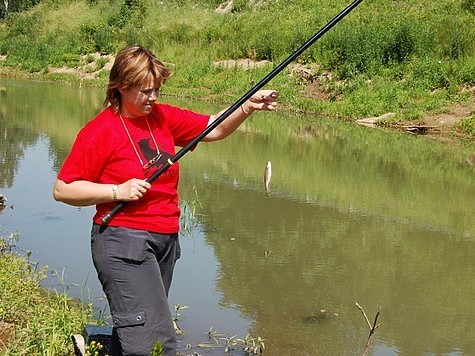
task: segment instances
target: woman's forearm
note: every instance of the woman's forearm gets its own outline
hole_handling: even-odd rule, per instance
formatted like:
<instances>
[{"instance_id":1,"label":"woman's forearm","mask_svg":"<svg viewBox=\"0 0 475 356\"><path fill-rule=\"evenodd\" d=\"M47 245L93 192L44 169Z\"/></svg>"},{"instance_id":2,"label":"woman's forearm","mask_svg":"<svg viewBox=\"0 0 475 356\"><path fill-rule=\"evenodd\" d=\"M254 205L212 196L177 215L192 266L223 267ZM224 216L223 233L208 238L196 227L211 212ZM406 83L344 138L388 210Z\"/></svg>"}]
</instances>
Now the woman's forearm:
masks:
<instances>
[{"instance_id":1,"label":"woman's forearm","mask_svg":"<svg viewBox=\"0 0 475 356\"><path fill-rule=\"evenodd\" d=\"M54 199L73 206L87 206L96 204L114 202L113 184L102 184L85 181L76 181L69 183L67 183L61 180L57 179L54 185L53 194Z\"/></svg>"},{"instance_id":2,"label":"woman's forearm","mask_svg":"<svg viewBox=\"0 0 475 356\"><path fill-rule=\"evenodd\" d=\"M275 90L260 90L248 100L241 105L238 109L234 111L205 137L203 141L215 141L223 139L236 130L254 111L259 110L270 111L274 110L277 104L278 94ZM211 116L209 121L208 126L212 124L217 119L228 109L224 109L217 114Z\"/></svg>"},{"instance_id":3,"label":"woman's forearm","mask_svg":"<svg viewBox=\"0 0 475 356\"><path fill-rule=\"evenodd\" d=\"M224 121L213 130L203 141L214 141L221 140L225 138L235 131L247 118L252 112L249 108L245 113L245 111L240 108L234 112ZM227 109L221 111L217 114L211 116L208 125L209 125L223 114Z\"/></svg>"}]
</instances>

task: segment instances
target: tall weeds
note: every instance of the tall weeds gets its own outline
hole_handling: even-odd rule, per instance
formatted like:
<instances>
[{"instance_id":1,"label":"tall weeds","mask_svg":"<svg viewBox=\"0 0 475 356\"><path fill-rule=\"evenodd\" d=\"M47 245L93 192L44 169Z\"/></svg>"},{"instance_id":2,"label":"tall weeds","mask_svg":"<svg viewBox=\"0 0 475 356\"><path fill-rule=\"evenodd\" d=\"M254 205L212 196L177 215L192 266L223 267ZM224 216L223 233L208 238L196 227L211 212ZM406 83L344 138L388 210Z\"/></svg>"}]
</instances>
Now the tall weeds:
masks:
<instances>
[{"instance_id":1,"label":"tall weeds","mask_svg":"<svg viewBox=\"0 0 475 356\"><path fill-rule=\"evenodd\" d=\"M92 306L83 304L67 296L65 292L46 292L41 286L42 281L46 278L46 269L37 269L25 259L12 253L5 253L0 256L0 320L13 325L13 333L6 346L2 350L2 355L64 355L73 353L69 335L81 331L84 324L92 320Z\"/></svg>"}]
</instances>

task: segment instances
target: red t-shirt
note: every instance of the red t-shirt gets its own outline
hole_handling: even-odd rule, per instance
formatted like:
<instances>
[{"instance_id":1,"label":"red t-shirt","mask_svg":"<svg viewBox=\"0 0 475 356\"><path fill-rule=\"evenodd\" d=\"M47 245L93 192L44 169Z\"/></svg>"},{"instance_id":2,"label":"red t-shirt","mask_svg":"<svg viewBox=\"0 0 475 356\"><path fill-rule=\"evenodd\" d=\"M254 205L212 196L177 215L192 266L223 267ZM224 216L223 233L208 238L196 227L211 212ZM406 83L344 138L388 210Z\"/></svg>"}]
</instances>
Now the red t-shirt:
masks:
<instances>
[{"instance_id":1,"label":"red t-shirt","mask_svg":"<svg viewBox=\"0 0 475 356\"><path fill-rule=\"evenodd\" d=\"M78 134L70 152L58 175L58 179L68 183L78 180L85 180L97 183L120 184L132 178L146 179L158 168L154 166L147 170L143 168L138 155L144 164L157 154L154 139L165 160L175 154L175 146L185 146L207 127L209 116L163 104L155 104L151 113L147 118L131 118L123 117L127 132L118 114L110 108L106 108L87 124ZM120 212L109 221L109 226L120 226L160 233L175 233L179 231L179 211L177 190L179 178L179 166L177 161L152 183L152 188L137 202L128 202ZM113 208L116 203L96 204L96 212L93 221L101 225L101 218Z\"/></svg>"}]
</instances>

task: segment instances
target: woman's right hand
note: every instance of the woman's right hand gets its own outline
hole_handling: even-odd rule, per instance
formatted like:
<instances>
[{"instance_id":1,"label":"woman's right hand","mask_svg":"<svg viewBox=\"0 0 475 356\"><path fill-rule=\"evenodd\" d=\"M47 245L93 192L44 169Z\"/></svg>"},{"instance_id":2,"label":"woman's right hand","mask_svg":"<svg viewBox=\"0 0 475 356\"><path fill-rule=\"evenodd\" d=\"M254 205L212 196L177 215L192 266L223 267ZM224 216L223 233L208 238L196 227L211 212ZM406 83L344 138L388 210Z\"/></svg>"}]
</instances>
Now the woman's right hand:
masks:
<instances>
[{"instance_id":1,"label":"woman's right hand","mask_svg":"<svg viewBox=\"0 0 475 356\"><path fill-rule=\"evenodd\" d=\"M86 206L104 203L109 203L115 201L135 201L141 199L151 186L147 181L133 178L121 184L117 185L117 190L114 194L114 185L110 184L95 183L83 180L79 180L67 183L59 179L57 179L54 185L53 192L54 199L73 206Z\"/></svg>"},{"instance_id":2,"label":"woman's right hand","mask_svg":"<svg viewBox=\"0 0 475 356\"><path fill-rule=\"evenodd\" d=\"M144 180L133 178L123 183L118 185L118 190L117 199L123 201L136 201L143 197L147 191L151 188L151 184Z\"/></svg>"}]
</instances>

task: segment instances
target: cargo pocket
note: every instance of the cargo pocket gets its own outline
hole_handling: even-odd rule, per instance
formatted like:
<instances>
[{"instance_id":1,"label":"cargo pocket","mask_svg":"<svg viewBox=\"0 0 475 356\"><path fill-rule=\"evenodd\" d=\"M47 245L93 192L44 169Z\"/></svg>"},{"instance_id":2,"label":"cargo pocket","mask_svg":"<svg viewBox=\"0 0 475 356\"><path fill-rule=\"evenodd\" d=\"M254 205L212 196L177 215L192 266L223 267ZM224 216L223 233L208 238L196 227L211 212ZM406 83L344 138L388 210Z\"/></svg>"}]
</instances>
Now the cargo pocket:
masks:
<instances>
[{"instance_id":1,"label":"cargo pocket","mask_svg":"<svg viewBox=\"0 0 475 356\"><path fill-rule=\"evenodd\" d=\"M120 344L120 351L111 348L110 355L125 355L148 356L151 354L151 346L154 340L150 340L150 333L147 329L146 322L146 315L144 311L137 311L139 312L116 313L112 313L112 320L115 332L117 333L118 341Z\"/></svg>"},{"instance_id":2,"label":"cargo pocket","mask_svg":"<svg viewBox=\"0 0 475 356\"><path fill-rule=\"evenodd\" d=\"M122 327L133 326L144 325L146 319L144 310L139 312L133 313L114 313L112 316L113 325L116 327Z\"/></svg>"}]
</instances>

